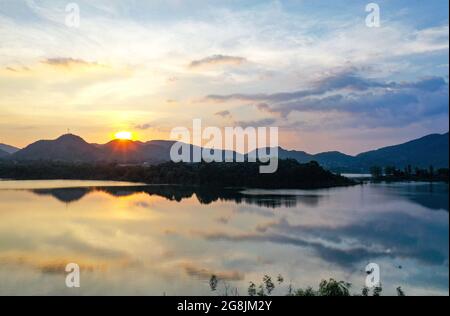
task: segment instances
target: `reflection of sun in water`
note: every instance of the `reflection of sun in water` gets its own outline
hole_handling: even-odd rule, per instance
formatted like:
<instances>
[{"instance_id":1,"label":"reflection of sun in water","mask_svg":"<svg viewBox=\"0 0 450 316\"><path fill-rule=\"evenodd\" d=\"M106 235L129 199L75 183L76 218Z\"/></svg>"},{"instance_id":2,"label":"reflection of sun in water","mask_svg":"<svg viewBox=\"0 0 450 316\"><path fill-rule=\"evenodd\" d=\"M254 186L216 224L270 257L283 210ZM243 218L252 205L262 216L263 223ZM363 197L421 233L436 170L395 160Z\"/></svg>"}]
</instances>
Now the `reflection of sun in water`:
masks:
<instances>
[{"instance_id":1,"label":"reflection of sun in water","mask_svg":"<svg viewBox=\"0 0 450 316\"><path fill-rule=\"evenodd\" d=\"M116 139L123 140L132 140L132 136L133 136L131 132L124 131L120 131L122 132L119 132L114 135Z\"/></svg>"}]
</instances>

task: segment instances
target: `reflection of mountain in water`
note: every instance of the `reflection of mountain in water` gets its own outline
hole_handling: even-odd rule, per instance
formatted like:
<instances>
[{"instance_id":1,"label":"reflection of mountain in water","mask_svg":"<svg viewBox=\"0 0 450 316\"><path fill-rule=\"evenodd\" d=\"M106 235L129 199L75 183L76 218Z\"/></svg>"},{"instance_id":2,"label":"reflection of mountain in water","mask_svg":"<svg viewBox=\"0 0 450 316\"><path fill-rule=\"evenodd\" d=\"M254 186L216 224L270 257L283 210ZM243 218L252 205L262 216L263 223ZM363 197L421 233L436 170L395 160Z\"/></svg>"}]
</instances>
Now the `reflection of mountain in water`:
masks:
<instances>
[{"instance_id":1,"label":"reflection of mountain in water","mask_svg":"<svg viewBox=\"0 0 450 316\"><path fill-rule=\"evenodd\" d=\"M257 206L270 208L291 207L295 207L299 204L301 204L313 207L318 205L321 196L312 194L304 195L282 195L260 194L245 194L236 189L209 188L203 187L169 186L129 186L125 187L101 187L79 188L38 189L30 190L34 193L40 195L50 195L62 202L66 203L70 203L78 201L90 193L95 192L104 192L116 197L131 196L131 195L144 193L153 196L153 195L163 197L171 201L175 201L180 202L184 199L190 198L195 195L200 203L207 205L219 201L231 201L239 204L243 203Z\"/></svg>"},{"instance_id":2,"label":"reflection of mountain in water","mask_svg":"<svg viewBox=\"0 0 450 316\"><path fill-rule=\"evenodd\" d=\"M323 195L313 193L303 194L273 194L269 193L261 194L257 194L245 193L238 189L228 189L209 187L196 187L164 185L147 185L149 186L100 187L78 188L36 189L30 191L40 195L50 195L62 202L67 203L77 202L90 193L95 192L104 192L116 197L130 196L136 194L147 194L151 196L158 196L166 198L167 200L181 202L182 200L191 198L195 195L199 202L206 205L219 201L229 201L239 204L246 204L275 209L282 207L292 208L301 205L309 207L318 207ZM412 185L406 185L394 185L389 187L389 190L385 190L386 194L395 195L432 210L444 210L449 211L448 190L448 185L436 184Z\"/></svg>"},{"instance_id":3,"label":"reflection of mountain in water","mask_svg":"<svg viewBox=\"0 0 450 316\"><path fill-rule=\"evenodd\" d=\"M394 186L390 188L394 193L396 195L401 196L416 204L418 204L426 208L433 210L444 210L449 211L449 201L448 199L449 187L447 184L437 183L425 183L422 185L404 185Z\"/></svg>"},{"instance_id":4,"label":"reflection of mountain in water","mask_svg":"<svg viewBox=\"0 0 450 316\"><path fill-rule=\"evenodd\" d=\"M69 203L75 202L80 200L92 190L91 188L60 188L56 189L40 189L32 190L32 192L38 195L50 195L62 202Z\"/></svg>"}]
</instances>

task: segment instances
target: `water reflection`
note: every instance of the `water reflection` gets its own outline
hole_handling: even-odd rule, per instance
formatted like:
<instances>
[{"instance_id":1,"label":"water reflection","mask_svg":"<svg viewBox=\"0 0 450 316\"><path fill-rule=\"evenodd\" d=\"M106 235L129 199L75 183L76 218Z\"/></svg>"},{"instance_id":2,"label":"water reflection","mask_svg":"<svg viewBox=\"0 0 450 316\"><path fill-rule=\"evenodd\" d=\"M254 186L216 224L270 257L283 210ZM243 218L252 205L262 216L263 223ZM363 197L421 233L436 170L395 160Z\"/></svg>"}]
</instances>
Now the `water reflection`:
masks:
<instances>
[{"instance_id":1,"label":"water reflection","mask_svg":"<svg viewBox=\"0 0 450 316\"><path fill-rule=\"evenodd\" d=\"M156 196L163 197L167 200L181 202L185 199L189 199L195 196L201 204L207 205L219 201L231 201L237 204L243 203L253 205L270 208L275 208L286 207L291 208L295 207L299 204L310 206L317 206L322 195L314 194L303 194L279 195L246 193L239 189L232 189L197 187L159 185L150 185L148 186L126 186L100 187L66 188L38 189L29 190L38 195L49 195L64 203L70 203L77 202L90 193L99 192L103 192L116 197L132 196L138 194L146 194L150 196Z\"/></svg>"},{"instance_id":2,"label":"water reflection","mask_svg":"<svg viewBox=\"0 0 450 316\"><path fill-rule=\"evenodd\" d=\"M81 183L58 188L43 181L34 186L29 183L21 190L20 185L0 184L0 294L139 294L143 295L180 294L204 295L209 293L207 280L212 273L244 292L248 282L259 280L263 274L282 275L296 286L316 286L321 279L331 277L353 282L355 292L364 285L364 268L367 263L376 262L381 266L383 286L388 294L394 293L397 286L402 286L408 294L448 294L449 225L448 220L448 185L412 183L392 184L370 184L352 187L309 191L297 190L245 190L166 186L138 186L91 183L84 188ZM82 288L73 290L64 287L64 266L70 262L77 262L82 268ZM281 287L276 294L285 294L288 288Z\"/></svg>"},{"instance_id":3,"label":"water reflection","mask_svg":"<svg viewBox=\"0 0 450 316\"><path fill-rule=\"evenodd\" d=\"M432 210L440 210L444 209L449 211L448 189L448 185L444 185L429 183L408 183L394 184L396 183L385 184L387 193L393 194L397 196L401 196L413 202Z\"/></svg>"}]
</instances>

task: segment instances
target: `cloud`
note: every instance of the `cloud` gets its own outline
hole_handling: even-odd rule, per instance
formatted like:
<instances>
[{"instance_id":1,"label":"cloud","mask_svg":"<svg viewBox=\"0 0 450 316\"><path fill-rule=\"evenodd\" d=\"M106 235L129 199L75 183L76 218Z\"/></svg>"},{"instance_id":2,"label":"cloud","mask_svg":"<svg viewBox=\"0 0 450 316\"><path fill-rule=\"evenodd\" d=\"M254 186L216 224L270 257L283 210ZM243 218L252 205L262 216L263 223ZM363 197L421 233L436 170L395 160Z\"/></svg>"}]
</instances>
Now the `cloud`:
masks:
<instances>
[{"instance_id":1,"label":"cloud","mask_svg":"<svg viewBox=\"0 0 450 316\"><path fill-rule=\"evenodd\" d=\"M403 87L408 88L431 92L435 92L443 88L448 85L446 81L443 78L439 77L428 77L416 82L410 83L406 83L402 84Z\"/></svg>"},{"instance_id":2,"label":"cloud","mask_svg":"<svg viewBox=\"0 0 450 316\"><path fill-rule=\"evenodd\" d=\"M231 118L232 116L230 112L231 111L225 110L224 111L220 111L215 113L216 116L219 116L223 118Z\"/></svg>"},{"instance_id":3,"label":"cloud","mask_svg":"<svg viewBox=\"0 0 450 316\"><path fill-rule=\"evenodd\" d=\"M7 66L3 68L6 69L4 70L11 72L18 73L25 72L29 72L31 69L25 66Z\"/></svg>"},{"instance_id":4,"label":"cloud","mask_svg":"<svg viewBox=\"0 0 450 316\"><path fill-rule=\"evenodd\" d=\"M51 66L62 67L83 66L99 66L99 64L95 62L90 62L80 59L69 58L63 57L58 57L54 58L48 58L41 62L43 63Z\"/></svg>"},{"instance_id":5,"label":"cloud","mask_svg":"<svg viewBox=\"0 0 450 316\"><path fill-rule=\"evenodd\" d=\"M283 115L278 111L273 109L266 103L259 103L254 106L260 111L266 113L273 114L277 116L283 117Z\"/></svg>"},{"instance_id":6,"label":"cloud","mask_svg":"<svg viewBox=\"0 0 450 316\"><path fill-rule=\"evenodd\" d=\"M206 100L220 102L255 102L258 110L274 116L286 118L293 112L344 113L354 117L360 124L374 127L379 126L402 126L434 116L447 115L449 98L448 89L448 84L443 77L428 77L410 82L385 82L367 78L353 71L346 71L329 76L313 82L309 88L295 91L269 94L246 94L212 95L207 96Z\"/></svg>"},{"instance_id":7,"label":"cloud","mask_svg":"<svg viewBox=\"0 0 450 316\"><path fill-rule=\"evenodd\" d=\"M280 2L265 1L244 6L226 3L209 6L175 1L183 10L166 9L166 2L158 1L158 5L136 0L127 7L116 1L95 4L81 0L82 18L80 27L76 29L66 27L64 6L45 1L36 1L31 10L26 1L7 1L0 9L0 36L3 45L0 49L0 98L1 116L10 121L28 121L19 108L46 107L51 115L72 115L77 125L87 132L86 126L93 126L84 117L103 114L126 109L128 114L138 116L149 109L150 103L156 116L162 114L177 117L177 125L186 124L179 111L191 100L197 100L205 94L217 94L217 102L251 100L249 106L266 102L266 109L259 108L263 115L276 117L301 115L294 104L284 106L280 103L297 102L301 110L301 98L322 96L320 88L333 88L358 93L391 87L375 85L387 83L350 72L327 82L316 81L322 74L349 67L361 69L372 77L413 81L418 77L429 74L445 77L449 70L441 65L448 63L448 19L439 18L424 24L421 19L398 17L390 19L387 15L381 28L371 29L365 27L360 8L334 12L324 11L316 4L300 4L296 10ZM4 66L35 65L46 58L48 62L28 75L6 71ZM86 71L89 61L107 62L109 71ZM227 107L241 120L254 119L249 112ZM24 143L35 136L11 131L14 137ZM30 118L41 131L47 131L49 122ZM189 108L193 117L208 112L204 104L195 109ZM62 76L52 70L67 72L67 67L80 67L82 71L71 71L70 77ZM448 124L444 122L424 129L424 133L443 129ZM163 107L162 101L169 98L179 101L172 108ZM409 6L419 16L423 16L423 7ZM288 135L281 141L285 144L298 136ZM103 139L104 132L95 132L96 142ZM231 91L238 93L228 100L224 97ZM104 124L118 123L116 116ZM306 145L306 140L289 146ZM355 116L355 122L364 122L369 115L362 120ZM212 67L206 76L203 67ZM288 91L288 94L272 94L278 91ZM308 116L308 123L319 121ZM310 10L299 9L304 6L313 6ZM341 149L338 138L334 147ZM222 67L236 64L240 67ZM438 95L426 97L435 100ZM321 121L316 126L326 126ZM346 128L353 128L353 121ZM447 7L441 3L436 7ZM409 87L417 92L419 88Z\"/></svg>"},{"instance_id":8,"label":"cloud","mask_svg":"<svg viewBox=\"0 0 450 316\"><path fill-rule=\"evenodd\" d=\"M18 70L12 67L6 67L5 69L12 72L18 72Z\"/></svg>"},{"instance_id":9,"label":"cloud","mask_svg":"<svg viewBox=\"0 0 450 316\"><path fill-rule=\"evenodd\" d=\"M221 55L214 55L201 59L192 61L189 66L192 68L204 67L222 65L239 65L247 61L246 60L246 59L242 57L231 56Z\"/></svg>"},{"instance_id":10,"label":"cloud","mask_svg":"<svg viewBox=\"0 0 450 316\"><path fill-rule=\"evenodd\" d=\"M140 130L147 130L154 127L154 125L150 123L145 123L143 124L139 124L134 126L135 129Z\"/></svg>"},{"instance_id":11,"label":"cloud","mask_svg":"<svg viewBox=\"0 0 450 316\"><path fill-rule=\"evenodd\" d=\"M320 95L337 90L346 89L350 91L364 91L373 88L386 88L393 87L395 84L386 83L382 83L369 79L364 79L352 71L345 71L325 77L312 83L312 87L310 89L306 89L289 92L284 92L269 94L242 94L216 95L210 95L206 96L206 100L211 101L223 102L236 100L241 101L251 101L255 102L259 101L270 102L284 102L316 95ZM264 105L260 105L260 109L262 108L269 109L268 104Z\"/></svg>"},{"instance_id":12,"label":"cloud","mask_svg":"<svg viewBox=\"0 0 450 316\"><path fill-rule=\"evenodd\" d=\"M248 121L236 121L234 122L235 126L246 127L265 127L272 126L275 124L276 120L272 118L266 118L264 119Z\"/></svg>"}]
</instances>

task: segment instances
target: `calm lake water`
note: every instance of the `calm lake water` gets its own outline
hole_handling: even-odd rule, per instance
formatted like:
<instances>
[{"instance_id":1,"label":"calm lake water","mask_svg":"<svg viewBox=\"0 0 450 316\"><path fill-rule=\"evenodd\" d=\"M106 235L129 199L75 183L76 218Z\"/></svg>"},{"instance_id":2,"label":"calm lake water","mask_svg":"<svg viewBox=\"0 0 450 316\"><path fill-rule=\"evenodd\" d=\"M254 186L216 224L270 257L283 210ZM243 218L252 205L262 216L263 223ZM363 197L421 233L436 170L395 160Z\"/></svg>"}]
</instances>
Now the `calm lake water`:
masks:
<instances>
[{"instance_id":1,"label":"calm lake water","mask_svg":"<svg viewBox=\"0 0 450 316\"><path fill-rule=\"evenodd\" d=\"M449 295L449 222L448 185L420 183L368 184L352 187L309 191L297 190L248 190L244 191L214 190L164 186L131 186L125 183L69 181L0 181L0 294L55 295L211 295L208 280L213 273L244 295L250 281L259 282L265 274L284 276L285 284L277 288L276 294L286 295L289 282L295 287L317 286L321 279L335 278L353 283L353 292L359 292L365 281L365 266L372 261L380 265L384 294L394 294L396 287L402 286L407 295ZM65 265L72 262L81 266L81 288L68 290L65 285ZM217 291L223 294L223 283Z\"/></svg>"}]
</instances>

